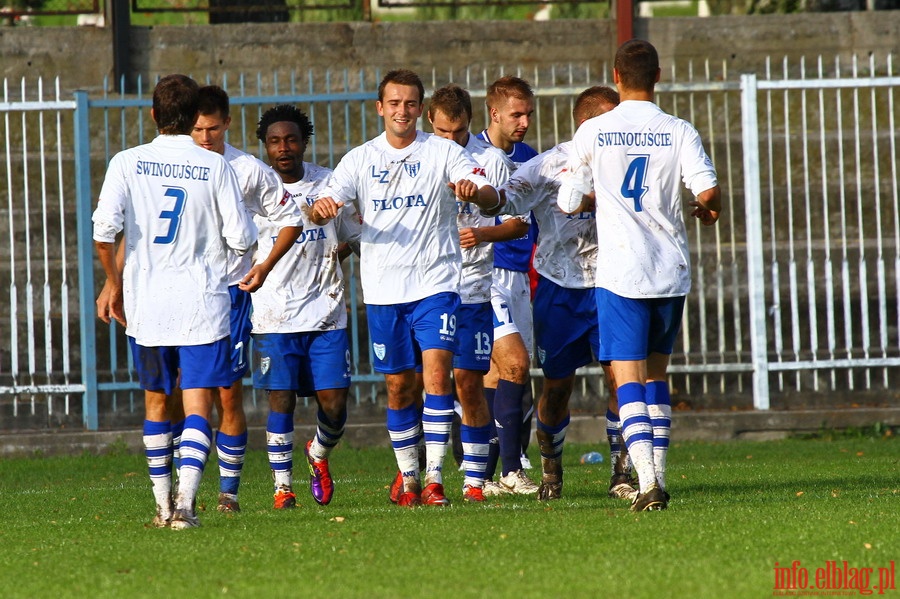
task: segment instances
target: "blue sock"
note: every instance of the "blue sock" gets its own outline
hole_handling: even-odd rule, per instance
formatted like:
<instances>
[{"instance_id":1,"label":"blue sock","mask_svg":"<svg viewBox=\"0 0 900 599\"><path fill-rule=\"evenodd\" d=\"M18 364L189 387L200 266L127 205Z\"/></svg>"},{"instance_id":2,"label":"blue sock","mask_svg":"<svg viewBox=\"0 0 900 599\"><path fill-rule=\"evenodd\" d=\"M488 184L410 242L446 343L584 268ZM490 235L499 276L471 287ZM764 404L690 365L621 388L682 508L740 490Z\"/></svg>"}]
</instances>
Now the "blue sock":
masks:
<instances>
[{"instance_id":1,"label":"blue sock","mask_svg":"<svg viewBox=\"0 0 900 599\"><path fill-rule=\"evenodd\" d=\"M503 476L521 469L521 430L523 417L522 406L522 401L525 391L525 385L515 383L501 379L498 384L497 390L494 402L495 418L499 441L500 458Z\"/></svg>"},{"instance_id":2,"label":"blue sock","mask_svg":"<svg viewBox=\"0 0 900 599\"><path fill-rule=\"evenodd\" d=\"M489 452L485 472L485 480L492 480L495 474L499 458L499 440L495 422L494 405L495 401L496 389L488 388L484 388L484 393L487 403L490 415L489 432Z\"/></svg>"},{"instance_id":3,"label":"blue sock","mask_svg":"<svg viewBox=\"0 0 900 599\"><path fill-rule=\"evenodd\" d=\"M172 439L173 445L173 463L176 473L181 466L180 453L180 445L185 423L184 419L171 424Z\"/></svg>"}]
</instances>

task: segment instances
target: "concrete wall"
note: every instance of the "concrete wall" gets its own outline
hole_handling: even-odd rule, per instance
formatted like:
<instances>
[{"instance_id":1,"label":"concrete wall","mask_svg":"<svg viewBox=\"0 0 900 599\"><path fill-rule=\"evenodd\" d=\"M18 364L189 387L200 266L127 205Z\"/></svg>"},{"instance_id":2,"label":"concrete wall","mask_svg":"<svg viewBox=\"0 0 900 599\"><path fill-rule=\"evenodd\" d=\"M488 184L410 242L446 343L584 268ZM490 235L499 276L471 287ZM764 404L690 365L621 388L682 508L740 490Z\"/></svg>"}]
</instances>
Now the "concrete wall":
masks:
<instances>
[{"instance_id":1,"label":"concrete wall","mask_svg":"<svg viewBox=\"0 0 900 599\"><path fill-rule=\"evenodd\" d=\"M222 76L310 68L387 69L402 66L425 72L434 67L488 67L496 64L530 66L590 62L598 70L612 58L617 40L614 20L553 20L545 22L511 21L392 23L317 23L133 27L130 38L132 71L148 80L173 71L220 80ZM762 69L765 57L823 57L897 53L900 48L900 11L845 13L635 19L635 36L649 39L658 47L664 67L690 60L726 62L730 74ZM113 68L111 31L107 28L20 28L0 28L0 74L11 79L60 76L64 89L99 87Z\"/></svg>"}]
</instances>

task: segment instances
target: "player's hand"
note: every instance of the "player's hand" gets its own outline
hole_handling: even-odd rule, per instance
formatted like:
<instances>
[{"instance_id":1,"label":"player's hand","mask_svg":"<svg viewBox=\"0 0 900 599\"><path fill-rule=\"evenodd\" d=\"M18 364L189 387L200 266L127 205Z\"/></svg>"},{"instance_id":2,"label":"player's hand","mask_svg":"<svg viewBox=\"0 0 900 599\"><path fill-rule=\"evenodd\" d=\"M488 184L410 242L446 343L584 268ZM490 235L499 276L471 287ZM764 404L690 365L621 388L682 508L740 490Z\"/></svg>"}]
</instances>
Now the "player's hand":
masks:
<instances>
[{"instance_id":1,"label":"player's hand","mask_svg":"<svg viewBox=\"0 0 900 599\"><path fill-rule=\"evenodd\" d=\"M478 186L471 181L463 179L456 183L448 182L448 186L452 189L458 199L464 202L471 202L477 198L478 194Z\"/></svg>"},{"instance_id":2,"label":"player's hand","mask_svg":"<svg viewBox=\"0 0 900 599\"><path fill-rule=\"evenodd\" d=\"M309 211L308 215L311 221L320 226L325 224L336 217L341 207L345 204L337 201L330 197L322 197L315 201Z\"/></svg>"},{"instance_id":3,"label":"player's hand","mask_svg":"<svg viewBox=\"0 0 900 599\"><path fill-rule=\"evenodd\" d=\"M713 211L706 208L697 200L692 200L687 203L694 208L691 213L691 216L699 219L701 223L707 226L715 225L719 217L719 212Z\"/></svg>"},{"instance_id":4,"label":"player's hand","mask_svg":"<svg viewBox=\"0 0 900 599\"><path fill-rule=\"evenodd\" d=\"M266 280L270 270L264 263L258 263L253 265L246 275L238 282L238 288L243 291L251 293L254 292L260 288Z\"/></svg>"},{"instance_id":5,"label":"player's hand","mask_svg":"<svg viewBox=\"0 0 900 599\"><path fill-rule=\"evenodd\" d=\"M482 241L479 229L475 228L464 228L459 230L460 246L464 249L468 249L479 245Z\"/></svg>"},{"instance_id":6,"label":"player's hand","mask_svg":"<svg viewBox=\"0 0 900 599\"><path fill-rule=\"evenodd\" d=\"M107 280L96 301L97 311L98 317L105 323L109 324L111 320L115 320L123 326L127 326L126 320L124 314L124 304L121 285L118 286Z\"/></svg>"}]
</instances>

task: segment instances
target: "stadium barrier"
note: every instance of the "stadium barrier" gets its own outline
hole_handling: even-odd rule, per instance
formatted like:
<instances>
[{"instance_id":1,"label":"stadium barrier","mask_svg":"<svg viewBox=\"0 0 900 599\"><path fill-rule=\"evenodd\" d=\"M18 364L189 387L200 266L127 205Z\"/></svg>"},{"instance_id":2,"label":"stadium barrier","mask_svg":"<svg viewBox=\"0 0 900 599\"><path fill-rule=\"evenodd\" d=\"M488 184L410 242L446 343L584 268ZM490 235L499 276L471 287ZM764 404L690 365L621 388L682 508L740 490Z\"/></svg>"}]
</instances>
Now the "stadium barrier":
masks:
<instances>
[{"instance_id":1,"label":"stadium barrier","mask_svg":"<svg viewBox=\"0 0 900 599\"><path fill-rule=\"evenodd\" d=\"M898 197L895 89L900 83L889 56L880 63L871 55L864 61L768 62L764 73L734 74L710 61L682 73L664 73L656 100L667 111L691 121L700 132L719 174L725 212L715 229L689 222L694 284L670 368L674 409L787 409L799 407L842 407L889 402L900 364L900 206ZM95 318L94 301L102 273L93 255L90 218L107 162L116 151L151 140L156 132L149 115L151 87L140 82L133 96L61 91L57 80L48 93L42 79L30 87L24 79L17 85L5 80L0 108L5 168L0 183L7 214L9 244L1 245L0 283L10 289L0 333L10 337L9 349L0 347L0 430L107 428L138 423L144 411L121 327L104 325ZM379 71L346 70L264 75L214 82L228 90L232 100L231 144L262 157L264 152L254 133L261 112L278 103L297 103L310 115L316 130L305 157L331 167L350 149L381 132L381 123L374 110ZM482 103L487 85L500 74L517 74L531 81L537 96L535 120L527 140L542 152L574 133L571 110L576 95L590 85L611 83L586 65L564 65L551 68L432 72L425 79L430 90L453 81L469 89L477 105L473 131L487 123ZM346 263L356 409L381 409L385 403L381 376L373 372L355 258ZM597 366L581 368L573 409L600 412L606 397ZM266 401L249 388L247 407L251 421L265 419ZM539 392L541 371L532 370Z\"/></svg>"}]
</instances>

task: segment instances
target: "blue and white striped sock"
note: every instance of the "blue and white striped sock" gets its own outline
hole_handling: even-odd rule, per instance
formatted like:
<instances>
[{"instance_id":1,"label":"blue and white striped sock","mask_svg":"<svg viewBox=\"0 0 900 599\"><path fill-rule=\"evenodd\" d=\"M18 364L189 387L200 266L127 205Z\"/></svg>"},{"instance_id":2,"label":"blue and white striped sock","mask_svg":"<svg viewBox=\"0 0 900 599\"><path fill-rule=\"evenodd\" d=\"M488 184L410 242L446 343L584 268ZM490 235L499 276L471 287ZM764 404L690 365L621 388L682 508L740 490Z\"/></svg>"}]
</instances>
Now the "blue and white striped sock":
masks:
<instances>
[{"instance_id":1,"label":"blue and white striped sock","mask_svg":"<svg viewBox=\"0 0 900 599\"><path fill-rule=\"evenodd\" d=\"M622 435L621 422L618 415L613 413L609 408L606 414L606 433L610 448L610 466L612 475L626 473L630 472L630 464Z\"/></svg>"},{"instance_id":2,"label":"blue and white striped sock","mask_svg":"<svg viewBox=\"0 0 900 599\"><path fill-rule=\"evenodd\" d=\"M418 444L422 434L422 426L418 407L414 404L402 409L387 409L387 426L398 467L404 479L409 483L420 481L418 459Z\"/></svg>"},{"instance_id":3,"label":"blue and white striped sock","mask_svg":"<svg viewBox=\"0 0 900 599\"><path fill-rule=\"evenodd\" d=\"M623 437L630 456L638 475L641 493L645 493L656 480L653 450L653 430L646 404L646 393L644 385L635 382L624 384L618 388L619 414L622 424Z\"/></svg>"},{"instance_id":4,"label":"blue and white striped sock","mask_svg":"<svg viewBox=\"0 0 900 599\"><path fill-rule=\"evenodd\" d=\"M185 422L183 419L172 423L171 427L173 451L173 461L175 473L177 474L181 464L180 455L180 445Z\"/></svg>"},{"instance_id":5,"label":"blue and white striped sock","mask_svg":"<svg viewBox=\"0 0 900 599\"><path fill-rule=\"evenodd\" d=\"M159 422L144 420L143 427L143 441L150 479L155 500L162 517L167 518L171 517L172 467L173 451L171 426L169 421Z\"/></svg>"},{"instance_id":6,"label":"blue and white striped sock","mask_svg":"<svg viewBox=\"0 0 900 599\"><path fill-rule=\"evenodd\" d=\"M670 394L667 382L663 381L652 381L647 384L646 396L648 412L653 429L653 448L655 469L657 482L662 489L666 489L666 462L670 436L672 411Z\"/></svg>"},{"instance_id":7,"label":"blue and white striped sock","mask_svg":"<svg viewBox=\"0 0 900 599\"><path fill-rule=\"evenodd\" d=\"M229 435L217 430L216 437L216 443L220 480L220 492L237 496L245 456L248 434L246 430L240 435Z\"/></svg>"},{"instance_id":8,"label":"blue and white striped sock","mask_svg":"<svg viewBox=\"0 0 900 599\"><path fill-rule=\"evenodd\" d=\"M309 450L310 456L317 461L327 459L334 447L338 444L344 433L344 428L346 421L346 412L343 413L341 420L337 421L330 420L326 413L320 408L317 413L317 430Z\"/></svg>"},{"instance_id":9,"label":"blue and white striped sock","mask_svg":"<svg viewBox=\"0 0 900 599\"><path fill-rule=\"evenodd\" d=\"M176 499L176 509L192 509L202 476L204 468L210 452L212 431L208 421L200 415L193 414L186 418L181 444L181 466L179 470L179 487Z\"/></svg>"},{"instance_id":10,"label":"blue and white striped sock","mask_svg":"<svg viewBox=\"0 0 900 599\"><path fill-rule=\"evenodd\" d=\"M544 437L550 440L550 444L544 443L539 443L540 453L542 459L560 460L562 457L567 428L570 422L570 417L568 413L560 424L556 426L551 426L542 422L539 415L536 424L537 430L542 432Z\"/></svg>"},{"instance_id":11,"label":"blue and white striped sock","mask_svg":"<svg viewBox=\"0 0 900 599\"><path fill-rule=\"evenodd\" d=\"M425 439L426 455L426 467L425 484L437 483L442 485L442 467L446 453L452 424L454 395L434 395L426 393L422 418L422 425Z\"/></svg>"},{"instance_id":12,"label":"blue and white striped sock","mask_svg":"<svg viewBox=\"0 0 900 599\"><path fill-rule=\"evenodd\" d=\"M485 473L488 459L490 435L490 425L475 427L463 424L460 427L460 434L463 450L464 485L480 488L484 487Z\"/></svg>"},{"instance_id":13,"label":"blue and white striped sock","mask_svg":"<svg viewBox=\"0 0 900 599\"><path fill-rule=\"evenodd\" d=\"M266 434L269 463L273 473L275 492L280 490L290 492L292 488L292 464L294 427L293 414L287 414L270 411L267 420Z\"/></svg>"}]
</instances>

